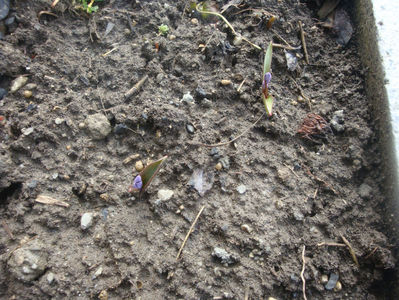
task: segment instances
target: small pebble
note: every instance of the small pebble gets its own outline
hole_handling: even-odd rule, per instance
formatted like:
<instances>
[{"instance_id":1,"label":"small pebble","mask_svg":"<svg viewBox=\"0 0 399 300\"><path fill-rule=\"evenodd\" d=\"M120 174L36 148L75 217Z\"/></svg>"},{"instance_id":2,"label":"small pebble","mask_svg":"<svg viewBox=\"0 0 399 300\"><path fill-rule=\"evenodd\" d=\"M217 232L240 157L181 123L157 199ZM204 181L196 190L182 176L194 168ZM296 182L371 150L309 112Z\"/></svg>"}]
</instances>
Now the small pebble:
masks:
<instances>
[{"instance_id":1,"label":"small pebble","mask_svg":"<svg viewBox=\"0 0 399 300\"><path fill-rule=\"evenodd\" d=\"M7 94L7 90L6 90L2 88L0 88L0 100L2 100Z\"/></svg>"},{"instance_id":2,"label":"small pebble","mask_svg":"<svg viewBox=\"0 0 399 300\"><path fill-rule=\"evenodd\" d=\"M184 208L184 205L180 205L179 208L180 210L184 210L185 206Z\"/></svg>"},{"instance_id":3,"label":"small pebble","mask_svg":"<svg viewBox=\"0 0 399 300\"><path fill-rule=\"evenodd\" d=\"M219 162L218 162L215 167L216 170L219 171L222 169L222 164Z\"/></svg>"},{"instance_id":4,"label":"small pebble","mask_svg":"<svg viewBox=\"0 0 399 300\"><path fill-rule=\"evenodd\" d=\"M62 118L56 118L55 120L55 124L58 125L62 124L64 121L64 119Z\"/></svg>"},{"instance_id":5,"label":"small pebble","mask_svg":"<svg viewBox=\"0 0 399 300\"><path fill-rule=\"evenodd\" d=\"M194 99L192 95L188 92L189 93L184 94L182 100L182 102L189 103L187 104L192 104L194 103Z\"/></svg>"},{"instance_id":6,"label":"small pebble","mask_svg":"<svg viewBox=\"0 0 399 300\"><path fill-rule=\"evenodd\" d=\"M172 197L174 193L172 190L166 189L163 189L159 190L157 194L158 198L158 200L165 201L166 201L172 198Z\"/></svg>"},{"instance_id":7,"label":"small pebble","mask_svg":"<svg viewBox=\"0 0 399 300\"><path fill-rule=\"evenodd\" d=\"M325 284L325 289L328 290L333 290L336 285L337 282L339 278L339 275L334 273L332 273L331 272L330 277L326 285Z\"/></svg>"},{"instance_id":8,"label":"small pebble","mask_svg":"<svg viewBox=\"0 0 399 300\"><path fill-rule=\"evenodd\" d=\"M32 91L28 90L24 90L26 91L23 91L23 95L25 98L29 98L32 97L33 94Z\"/></svg>"},{"instance_id":9,"label":"small pebble","mask_svg":"<svg viewBox=\"0 0 399 300\"><path fill-rule=\"evenodd\" d=\"M223 79L225 80L221 80L221 84L225 86L228 85L232 84L231 83L231 80L227 80Z\"/></svg>"},{"instance_id":10,"label":"small pebble","mask_svg":"<svg viewBox=\"0 0 399 300\"><path fill-rule=\"evenodd\" d=\"M242 42L243 40L241 36L235 36L234 40L233 41L233 45L235 46L239 46Z\"/></svg>"},{"instance_id":11,"label":"small pebble","mask_svg":"<svg viewBox=\"0 0 399 300\"><path fill-rule=\"evenodd\" d=\"M157 130L155 136L156 134L156 138L160 138L161 136L161 130Z\"/></svg>"},{"instance_id":12,"label":"small pebble","mask_svg":"<svg viewBox=\"0 0 399 300\"><path fill-rule=\"evenodd\" d=\"M24 76L18 76L11 84L10 93L14 93L24 86L27 82L28 81L28 77Z\"/></svg>"},{"instance_id":13,"label":"small pebble","mask_svg":"<svg viewBox=\"0 0 399 300\"><path fill-rule=\"evenodd\" d=\"M131 32L131 30L127 28L124 29L124 34L127 35L129 35Z\"/></svg>"},{"instance_id":14,"label":"small pebble","mask_svg":"<svg viewBox=\"0 0 399 300\"><path fill-rule=\"evenodd\" d=\"M99 300L108 300L108 294L107 290L102 290L104 291L101 291L98 297Z\"/></svg>"},{"instance_id":15,"label":"small pebble","mask_svg":"<svg viewBox=\"0 0 399 300\"><path fill-rule=\"evenodd\" d=\"M336 285L334 289L335 292L341 291L342 289L342 285L340 281L337 281Z\"/></svg>"},{"instance_id":16,"label":"small pebble","mask_svg":"<svg viewBox=\"0 0 399 300\"><path fill-rule=\"evenodd\" d=\"M230 166L229 158L228 157L224 157L222 158L221 158L219 162L221 163L224 169L228 170Z\"/></svg>"},{"instance_id":17,"label":"small pebble","mask_svg":"<svg viewBox=\"0 0 399 300\"><path fill-rule=\"evenodd\" d=\"M32 189L36 188L37 184L38 184L37 180L33 180L31 181L27 184L28 188Z\"/></svg>"},{"instance_id":18,"label":"small pebble","mask_svg":"<svg viewBox=\"0 0 399 300\"><path fill-rule=\"evenodd\" d=\"M55 277L54 273L50 272L47 274L47 278L46 278L49 285L50 283L50 286L53 282L55 278Z\"/></svg>"},{"instance_id":19,"label":"small pebble","mask_svg":"<svg viewBox=\"0 0 399 300\"><path fill-rule=\"evenodd\" d=\"M186 126L186 130L189 132L187 133L194 134L195 130L196 129L192 126L194 125L188 124Z\"/></svg>"},{"instance_id":20,"label":"small pebble","mask_svg":"<svg viewBox=\"0 0 399 300\"><path fill-rule=\"evenodd\" d=\"M37 84L33 83L28 83L30 84L26 84L25 88L28 90L33 90L37 88Z\"/></svg>"},{"instance_id":21,"label":"small pebble","mask_svg":"<svg viewBox=\"0 0 399 300\"><path fill-rule=\"evenodd\" d=\"M199 19L193 18L192 17L191 22L193 25L198 25L199 21L197 20Z\"/></svg>"},{"instance_id":22,"label":"small pebble","mask_svg":"<svg viewBox=\"0 0 399 300\"><path fill-rule=\"evenodd\" d=\"M22 128L21 131L23 134L23 135L27 136L31 134L34 130L34 128L32 127L28 127L30 128Z\"/></svg>"},{"instance_id":23,"label":"small pebble","mask_svg":"<svg viewBox=\"0 0 399 300\"><path fill-rule=\"evenodd\" d=\"M321 276L321 282L322 284L326 284L328 281L328 275L324 274Z\"/></svg>"},{"instance_id":24,"label":"small pebble","mask_svg":"<svg viewBox=\"0 0 399 300\"><path fill-rule=\"evenodd\" d=\"M241 224L241 229L245 232L250 233L252 232L252 228L248 225L247 224L243 224L242 226Z\"/></svg>"},{"instance_id":25,"label":"small pebble","mask_svg":"<svg viewBox=\"0 0 399 300\"><path fill-rule=\"evenodd\" d=\"M137 172L141 172L143 169L144 168L143 163L141 160L137 161L135 164L135 168Z\"/></svg>"},{"instance_id":26,"label":"small pebble","mask_svg":"<svg viewBox=\"0 0 399 300\"><path fill-rule=\"evenodd\" d=\"M272 297L268 297L268 299L266 300L278 300L276 298Z\"/></svg>"},{"instance_id":27,"label":"small pebble","mask_svg":"<svg viewBox=\"0 0 399 300\"><path fill-rule=\"evenodd\" d=\"M80 129L84 129L86 126L84 122L80 122L78 125L78 126Z\"/></svg>"},{"instance_id":28,"label":"small pebble","mask_svg":"<svg viewBox=\"0 0 399 300\"><path fill-rule=\"evenodd\" d=\"M297 102L300 103L304 103L305 101L305 100L300 94L297 98Z\"/></svg>"},{"instance_id":29,"label":"small pebble","mask_svg":"<svg viewBox=\"0 0 399 300\"><path fill-rule=\"evenodd\" d=\"M171 41L176 39L176 36L172 34L168 36L169 40L171 40Z\"/></svg>"},{"instance_id":30,"label":"small pebble","mask_svg":"<svg viewBox=\"0 0 399 300\"><path fill-rule=\"evenodd\" d=\"M246 186L241 184L242 185L239 185L236 189L239 194L243 194L245 193L247 189Z\"/></svg>"},{"instance_id":31,"label":"small pebble","mask_svg":"<svg viewBox=\"0 0 399 300\"><path fill-rule=\"evenodd\" d=\"M94 214L92 213L84 213L81 218L81 229L84 230L88 229L92 224Z\"/></svg>"}]
</instances>

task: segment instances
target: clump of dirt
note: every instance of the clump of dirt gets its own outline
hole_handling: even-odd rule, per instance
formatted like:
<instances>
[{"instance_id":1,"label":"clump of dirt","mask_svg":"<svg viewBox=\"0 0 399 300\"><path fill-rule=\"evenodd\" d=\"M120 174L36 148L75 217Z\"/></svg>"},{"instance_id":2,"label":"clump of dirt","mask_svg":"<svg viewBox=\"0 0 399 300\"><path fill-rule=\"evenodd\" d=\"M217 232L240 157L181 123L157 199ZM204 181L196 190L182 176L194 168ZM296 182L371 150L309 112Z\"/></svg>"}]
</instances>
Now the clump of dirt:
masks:
<instances>
[{"instance_id":1,"label":"clump of dirt","mask_svg":"<svg viewBox=\"0 0 399 300\"><path fill-rule=\"evenodd\" d=\"M384 217L384 198L381 194L379 160L373 123L364 88L363 71L357 52L356 33L345 47L337 44L332 32L322 27L315 18L316 10L296 1L237 1L223 13L236 31L253 43L264 48L271 41L275 42L270 92L275 98L273 117L264 116L254 125L255 121L264 113L261 91L264 52L237 38L220 18L205 18L190 9L186 1L111 1L101 4L97 13L87 16L60 2L49 14L51 1L12 1L10 12L18 26L0 41L1 72L0 87L7 91L18 76L28 76L27 84L14 93L9 93L0 100L0 148L0 211L3 232L0 236L0 296L18 299L45 298L156 299L285 299L302 297L302 253L304 246L306 293L309 299L384 299L395 263ZM166 155L168 159L141 199L127 192L138 168ZM322 137L304 138L297 133L309 113L316 114L328 123ZM301 45L298 20L305 31L310 63L306 65ZM287 69L286 52L299 61L293 72ZM202 211L177 260L177 254L201 207ZM51 196L52 205L36 202L38 195ZM348 240L358 261L358 266L341 236ZM278 16L270 30L265 27L271 15ZM167 35L158 35L160 24L168 25ZM142 79L147 78L128 96L124 95ZM228 1L216 1L218 11ZM224 143L244 133L231 143Z\"/></svg>"}]
</instances>

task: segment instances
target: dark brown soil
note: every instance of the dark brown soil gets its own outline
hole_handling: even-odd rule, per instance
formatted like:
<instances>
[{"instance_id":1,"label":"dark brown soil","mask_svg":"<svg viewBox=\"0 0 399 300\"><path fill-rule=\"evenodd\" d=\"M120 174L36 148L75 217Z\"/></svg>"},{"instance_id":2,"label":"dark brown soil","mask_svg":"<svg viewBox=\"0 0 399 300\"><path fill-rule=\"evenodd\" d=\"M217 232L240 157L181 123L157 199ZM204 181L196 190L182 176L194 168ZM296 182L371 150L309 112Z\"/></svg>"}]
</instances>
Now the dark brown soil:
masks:
<instances>
[{"instance_id":1,"label":"dark brown soil","mask_svg":"<svg viewBox=\"0 0 399 300\"><path fill-rule=\"evenodd\" d=\"M186 1L106 1L97 12L88 17L61 1L53 11L58 17L37 13L50 8L51 1L12 1L11 13L17 16L17 28L0 41L0 87L10 90L11 80L26 74L29 82L37 85L30 99L23 98L24 87L0 100L0 115L5 117L0 126L0 214L2 222L0 240L0 296L5 299L86 299L99 297L113 299L296 299L302 299L302 251L305 246L306 265L304 274L308 299L389 299L387 288L395 263L384 216L384 198L381 192L377 138L373 130L374 115L369 110L364 88L363 71L357 52L356 33L345 47L338 45L333 32L322 27L316 18L317 6L293 1L243 1L239 8L230 7L224 14L236 31L264 49L270 40L283 45L282 36L290 45L301 46L297 21L303 22L311 64L305 64L302 48L296 51L299 65L294 72L287 70L284 49L274 47L270 93L276 98L272 117L264 117L244 135L232 143L212 149L201 145L227 141L247 130L264 111L261 96L263 53L245 42L236 46L230 29L218 18L203 18L187 9ZM134 167L137 160L147 163L168 154L168 159L142 199L127 192L137 172ZM309 140L296 133L310 111L330 122L340 109L344 114L343 131L330 130ZM18 274L19 265L11 263L18 251L29 248L44 260L43 269L32 279L23 280ZM105 139L93 139L84 124L86 117L98 113L104 114L114 129ZM213 186L202 196L188 184L196 169L203 170ZM343 243L341 234L350 242L359 262L357 267L347 247L317 245L323 242ZM203 211L178 260L176 255L196 215L204 205ZM337 273L343 289L327 290L322 279ZM38 203L35 198L42 194L67 202L69 207ZM148 79L136 94L127 100L123 95L146 74ZM81 229L81 215L88 212L94 213L93 224L86 230ZM230 256L223 262L215 255L216 247L224 249ZM170 200L159 200L158 190L173 190ZM312 102L301 101L294 79ZM168 36L160 36L157 29L162 23L169 26ZM270 15L279 16L270 31L265 28ZM192 104L181 101L188 91L194 98ZM125 165L124 160L133 153L141 156ZM104 36L108 23L116 24L110 33ZM223 166L221 170L214 169L220 160ZM220 80L230 80L232 84L222 85ZM227 1L217 1L220 9Z\"/></svg>"}]
</instances>

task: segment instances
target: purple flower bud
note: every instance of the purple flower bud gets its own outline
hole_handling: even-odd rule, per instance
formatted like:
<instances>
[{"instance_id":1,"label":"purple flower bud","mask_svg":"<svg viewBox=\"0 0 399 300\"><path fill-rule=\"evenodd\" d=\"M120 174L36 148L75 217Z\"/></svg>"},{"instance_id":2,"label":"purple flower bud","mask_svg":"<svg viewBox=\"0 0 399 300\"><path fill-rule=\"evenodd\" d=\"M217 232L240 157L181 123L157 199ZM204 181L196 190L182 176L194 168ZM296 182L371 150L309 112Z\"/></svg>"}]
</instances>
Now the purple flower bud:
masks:
<instances>
[{"instance_id":1,"label":"purple flower bud","mask_svg":"<svg viewBox=\"0 0 399 300\"><path fill-rule=\"evenodd\" d=\"M271 80L272 76L270 72L267 72L264 76L264 81L266 84L268 88L268 86Z\"/></svg>"},{"instance_id":2,"label":"purple flower bud","mask_svg":"<svg viewBox=\"0 0 399 300\"><path fill-rule=\"evenodd\" d=\"M140 175L137 175L134 180L133 184L133 188L139 190L142 188L143 184L142 179Z\"/></svg>"}]
</instances>

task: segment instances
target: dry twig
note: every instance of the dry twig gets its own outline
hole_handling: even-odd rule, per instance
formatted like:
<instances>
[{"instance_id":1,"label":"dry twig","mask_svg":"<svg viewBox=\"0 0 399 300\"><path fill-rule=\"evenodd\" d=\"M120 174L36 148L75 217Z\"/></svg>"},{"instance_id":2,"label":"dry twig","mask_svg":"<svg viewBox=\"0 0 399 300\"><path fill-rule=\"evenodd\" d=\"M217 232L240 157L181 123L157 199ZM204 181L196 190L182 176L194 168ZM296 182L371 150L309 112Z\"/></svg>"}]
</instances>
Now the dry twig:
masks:
<instances>
[{"instance_id":1,"label":"dry twig","mask_svg":"<svg viewBox=\"0 0 399 300\"><path fill-rule=\"evenodd\" d=\"M300 35L302 43L306 63L309 64L309 58L306 44L305 35L302 25L301 21L298 21L298 23L300 31Z\"/></svg>"},{"instance_id":2,"label":"dry twig","mask_svg":"<svg viewBox=\"0 0 399 300\"><path fill-rule=\"evenodd\" d=\"M333 242L322 242L317 244L318 247L323 246L333 246L342 247L346 247L346 244L337 243Z\"/></svg>"},{"instance_id":3,"label":"dry twig","mask_svg":"<svg viewBox=\"0 0 399 300\"><path fill-rule=\"evenodd\" d=\"M302 280L303 296L304 300L307 300L306 293L306 281L304 275L305 267L306 263L305 256L305 245L303 245L302 256L303 265L302 266L302 270L300 274L300 276Z\"/></svg>"},{"instance_id":4,"label":"dry twig","mask_svg":"<svg viewBox=\"0 0 399 300\"><path fill-rule=\"evenodd\" d=\"M146 75L138 81L131 89L126 92L124 96L126 100L128 99L136 93L138 92L138 91L143 85L148 78L148 75Z\"/></svg>"},{"instance_id":5,"label":"dry twig","mask_svg":"<svg viewBox=\"0 0 399 300\"><path fill-rule=\"evenodd\" d=\"M2 225L5 231L6 231L9 236L11 240L14 240L14 236L11 231L7 223L3 220L2 221Z\"/></svg>"},{"instance_id":6,"label":"dry twig","mask_svg":"<svg viewBox=\"0 0 399 300\"><path fill-rule=\"evenodd\" d=\"M178 261L184 247L189 237L194 230L194 228L197 222L205 207L206 206L202 206L199 212L193 222L181 246L178 252L176 257L176 261Z\"/></svg>"},{"instance_id":7,"label":"dry twig","mask_svg":"<svg viewBox=\"0 0 399 300\"><path fill-rule=\"evenodd\" d=\"M217 147L229 144L233 142L245 134L254 127L257 123L257 122L261 120L261 118L265 115L265 111L254 123L243 132L239 135L231 140L224 142L213 144L207 144L196 142L189 142L189 144L198 146L211 147L209 148L216 147Z\"/></svg>"}]
</instances>

